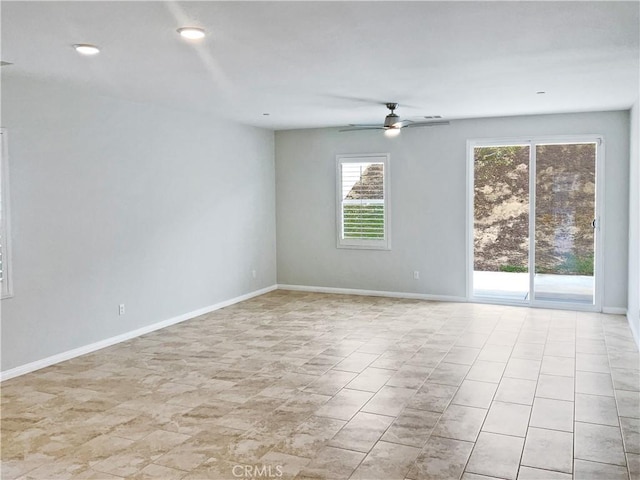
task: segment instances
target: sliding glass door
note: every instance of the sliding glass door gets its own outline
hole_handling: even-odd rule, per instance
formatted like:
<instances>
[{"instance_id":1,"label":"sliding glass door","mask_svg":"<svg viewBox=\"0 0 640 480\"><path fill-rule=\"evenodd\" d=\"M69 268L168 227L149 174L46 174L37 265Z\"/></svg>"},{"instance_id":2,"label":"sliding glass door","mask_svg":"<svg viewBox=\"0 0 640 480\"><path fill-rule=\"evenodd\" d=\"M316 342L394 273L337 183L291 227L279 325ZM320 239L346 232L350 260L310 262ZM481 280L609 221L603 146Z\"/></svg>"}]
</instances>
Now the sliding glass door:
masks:
<instances>
[{"instance_id":1,"label":"sliding glass door","mask_svg":"<svg viewBox=\"0 0 640 480\"><path fill-rule=\"evenodd\" d=\"M596 187L596 159L597 143L540 144L535 146L535 223L535 275L533 279L534 299L541 301L575 303L593 306L595 298L595 269Z\"/></svg>"},{"instance_id":2,"label":"sliding glass door","mask_svg":"<svg viewBox=\"0 0 640 480\"><path fill-rule=\"evenodd\" d=\"M474 249L473 264L473 296L523 302L529 299L530 283L528 273L529 269L530 153L530 145L513 145L475 146L473 153L474 184L473 189L473 245Z\"/></svg>"},{"instance_id":3,"label":"sliding glass door","mask_svg":"<svg viewBox=\"0 0 640 480\"><path fill-rule=\"evenodd\" d=\"M590 309L599 309L597 290L597 246L598 242L597 169L601 147L600 138L581 138L560 141L484 142L470 142L470 225L469 297L481 301L575 307Z\"/></svg>"}]
</instances>

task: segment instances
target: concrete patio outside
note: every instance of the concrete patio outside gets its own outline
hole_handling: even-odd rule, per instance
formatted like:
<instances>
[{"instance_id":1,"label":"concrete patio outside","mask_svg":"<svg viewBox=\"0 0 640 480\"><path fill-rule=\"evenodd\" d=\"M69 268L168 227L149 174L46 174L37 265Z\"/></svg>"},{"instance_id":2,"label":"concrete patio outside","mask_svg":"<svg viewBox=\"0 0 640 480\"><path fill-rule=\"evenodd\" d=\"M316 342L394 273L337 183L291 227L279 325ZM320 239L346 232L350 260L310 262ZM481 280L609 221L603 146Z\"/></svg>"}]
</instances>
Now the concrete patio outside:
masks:
<instances>
[{"instance_id":1,"label":"concrete patio outside","mask_svg":"<svg viewBox=\"0 0 640 480\"><path fill-rule=\"evenodd\" d=\"M546 301L554 301L568 303L593 304L594 298L594 277L581 275L535 274L535 300ZM526 301L530 300L529 283L529 273L478 271L473 271L473 296L477 297L494 298L518 301Z\"/></svg>"}]
</instances>

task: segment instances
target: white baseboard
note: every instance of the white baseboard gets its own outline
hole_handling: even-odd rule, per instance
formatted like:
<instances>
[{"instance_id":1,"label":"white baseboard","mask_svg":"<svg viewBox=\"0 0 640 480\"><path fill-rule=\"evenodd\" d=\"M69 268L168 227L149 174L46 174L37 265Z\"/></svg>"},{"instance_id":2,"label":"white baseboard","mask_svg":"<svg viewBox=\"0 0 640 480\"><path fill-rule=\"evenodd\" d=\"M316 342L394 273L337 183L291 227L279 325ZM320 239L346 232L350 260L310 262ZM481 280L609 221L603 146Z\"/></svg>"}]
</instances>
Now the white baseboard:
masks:
<instances>
[{"instance_id":1,"label":"white baseboard","mask_svg":"<svg viewBox=\"0 0 640 480\"><path fill-rule=\"evenodd\" d=\"M342 288L311 286L298 285L278 284L278 289L285 290L322 293L369 296L375 296L395 298L414 299L434 301L453 302L468 302L465 297L413 293L370 290Z\"/></svg>"},{"instance_id":2,"label":"white baseboard","mask_svg":"<svg viewBox=\"0 0 640 480\"><path fill-rule=\"evenodd\" d=\"M602 309L602 313L608 314L625 315L627 314L627 310L626 308L618 307L603 307Z\"/></svg>"},{"instance_id":3,"label":"white baseboard","mask_svg":"<svg viewBox=\"0 0 640 480\"><path fill-rule=\"evenodd\" d=\"M298 285L282 284L278 284L278 289L285 290L319 293L372 296L378 296L396 298L417 299L424 300L450 302L464 302L477 303L502 304L502 302L490 301L484 301L481 299L467 299L466 297L456 296L424 294L401 292L371 290L329 287ZM628 309L621 307L603 307L601 312L609 314L626 315ZM504 302L505 305L532 307L529 305L524 305L516 303ZM552 308L545 305L543 308ZM561 304L556 308L562 308Z\"/></svg>"},{"instance_id":4,"label":"white baseboard","mask_svg":"<svg viewBox=\"0 0 640 480\"><path fill-rule=\"evenodd\" d=\"M637 347L640 351L640 329L639 331L640 323L640 313L638 313L638 317L633 318L632 312L628 311L627 316L628 323Z\"/></svg>"},{"instance_id":5,"label":"white baseboard","mask_svg":"<svg viewBox=\"0 0 640 480\"><path fill-rule=\"evenodd\" d=\"M277 289L277 285L271 285L271 286L258 290L193 311L131 331L90 344L67 351L4 371L0 373L0 382L28 373L83 355L90 353L163 328L186 321L191 319L234 304L259 296Z\"/></svg>"}]
</instances>

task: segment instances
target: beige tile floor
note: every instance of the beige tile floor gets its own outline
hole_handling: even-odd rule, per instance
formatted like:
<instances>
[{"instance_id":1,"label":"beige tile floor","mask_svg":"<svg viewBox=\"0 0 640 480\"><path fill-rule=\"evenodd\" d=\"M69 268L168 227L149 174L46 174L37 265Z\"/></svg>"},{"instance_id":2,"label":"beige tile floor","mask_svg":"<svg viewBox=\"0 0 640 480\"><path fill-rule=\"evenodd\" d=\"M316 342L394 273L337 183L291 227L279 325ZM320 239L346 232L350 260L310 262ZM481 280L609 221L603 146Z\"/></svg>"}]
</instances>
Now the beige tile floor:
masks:
<instances>
[{"instance_id":1,"label":"beige tile floor","mask_svg":"<svg viewBox=\"0 0 640 480\"><path fill-rule=\"evenodd\" d=\"M638 352L623 316L485 305L446 303L277 291L211 314L2 383L2 479L222 479L259 478L403 480L442 479L637 479L640 475L640 364Z\"/></svg>"}]
</instances>

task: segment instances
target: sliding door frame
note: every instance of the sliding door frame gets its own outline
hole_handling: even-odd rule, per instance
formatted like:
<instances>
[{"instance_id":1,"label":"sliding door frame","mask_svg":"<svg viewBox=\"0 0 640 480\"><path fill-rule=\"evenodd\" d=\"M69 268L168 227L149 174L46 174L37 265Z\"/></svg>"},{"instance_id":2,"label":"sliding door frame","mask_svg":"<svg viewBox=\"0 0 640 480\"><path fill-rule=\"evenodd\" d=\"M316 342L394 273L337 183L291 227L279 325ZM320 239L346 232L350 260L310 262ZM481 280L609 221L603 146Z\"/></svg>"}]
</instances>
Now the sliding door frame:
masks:
<instances>
[{"instance_id":1,"label":"sliding door frame","mask_svg":"<svg viewBox=\"0 0 640 480\"><path fill-rule=\"evenodd\" d=\"M469 302L526 306L559 309L593 311L601 312L604 292L604 248L605 219L603 214L604 188L605 183L604 179L605 145L603 136L598 134L589 135L568 135L486 138L471 139L467 141L467 194L466 217L466 262L467 266L466 279L466 295ZM594 301L593 305L536 300L534 287L535 269L535 212L536 190L536 147L540 145L563 144L579 144L582 143L596 143L595 225L594 234L595 261L594 270ZM529 291L528 300L519 301L499 298L476 297L473 293L474 251L474 169L475 165L474 152L475 147L491 147L494 146L529 146Z\"/></svg>"}]
</instances>

